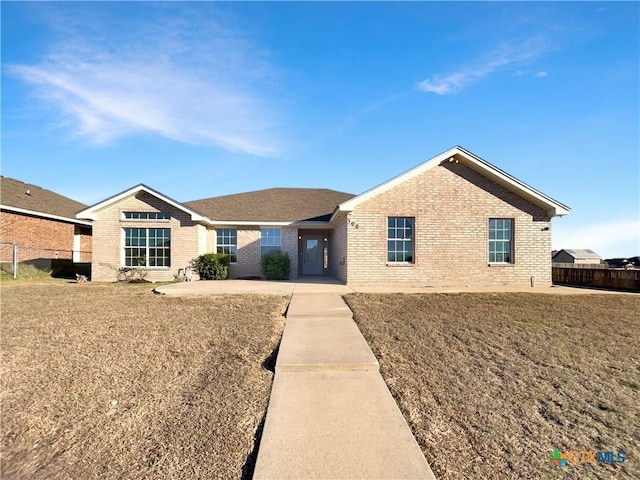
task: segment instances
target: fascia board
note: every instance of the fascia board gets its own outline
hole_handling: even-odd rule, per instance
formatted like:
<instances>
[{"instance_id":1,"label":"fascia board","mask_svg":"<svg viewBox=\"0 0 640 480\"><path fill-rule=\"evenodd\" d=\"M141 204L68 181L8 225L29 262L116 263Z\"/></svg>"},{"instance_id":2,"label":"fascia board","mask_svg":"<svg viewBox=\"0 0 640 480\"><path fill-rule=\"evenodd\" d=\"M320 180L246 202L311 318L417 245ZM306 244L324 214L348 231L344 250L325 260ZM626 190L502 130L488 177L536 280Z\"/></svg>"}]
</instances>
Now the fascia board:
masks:
<instances>
[{"instance_id":1,"label":"fascia board","mask_svg":"<svg viewBox=\"0 0 640 480\"><path fill-rule=\"evenodd\" d=\"M139 192L143 191L176 208L190 215L191 220L195 222L201 222L209 225L212 221L207 217L160 193L142 184L140 184L94 205L77 213L76 218L87 218L92 220L96 220L99 213L109 208L113 208L135 196Z\"/></svg>"},{"instance_id":2,"label":"fascia board","mask_svg":"<svg viewBox=\"0 0 640 480\"><path fill-rule=\"evenodd\" d=\"M34 216L60 221L87 226L92 226L92 222L66 217L60 216L52 214L24 209L5 205L0 205L0 209L3 210L8 211Z\"/></svg>"}]
</instances>

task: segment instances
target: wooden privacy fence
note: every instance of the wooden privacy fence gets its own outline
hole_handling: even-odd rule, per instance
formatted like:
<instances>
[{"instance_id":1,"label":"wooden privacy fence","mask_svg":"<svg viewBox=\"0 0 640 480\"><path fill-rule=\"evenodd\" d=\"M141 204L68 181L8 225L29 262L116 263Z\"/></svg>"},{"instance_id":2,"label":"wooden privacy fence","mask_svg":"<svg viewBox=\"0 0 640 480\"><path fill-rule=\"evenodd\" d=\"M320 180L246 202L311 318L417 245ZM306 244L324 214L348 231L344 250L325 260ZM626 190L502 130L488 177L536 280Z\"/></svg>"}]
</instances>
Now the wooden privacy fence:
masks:
<instances>
[{"instance_id":1,"label":"wooden privacy fence","mask_svg":"<svg viewBox=\"0 0 640 480\"><path fill-rule=\"evenodd\" d=\"M552 279L554 284L562 284L578 286L582 286L640 292L640 270L624 270L600 268L568 267L561 267L554 265L552 268Z\"/></svg>"}]
</instances>

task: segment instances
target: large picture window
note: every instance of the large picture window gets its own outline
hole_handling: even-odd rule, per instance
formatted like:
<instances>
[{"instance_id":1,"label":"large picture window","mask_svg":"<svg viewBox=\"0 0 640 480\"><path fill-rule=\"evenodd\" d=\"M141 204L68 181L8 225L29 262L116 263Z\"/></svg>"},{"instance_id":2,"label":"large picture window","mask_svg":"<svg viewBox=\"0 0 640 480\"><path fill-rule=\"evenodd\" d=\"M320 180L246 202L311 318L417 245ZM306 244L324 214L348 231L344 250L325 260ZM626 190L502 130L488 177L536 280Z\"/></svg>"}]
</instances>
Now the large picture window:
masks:
<instances>
[{"instance_id":1,"label":"large picture window","mask_svg":"<svg viewBox=\"0 0 640 480\"><path fill-rule=\"evenodd\" d=\"M390 263L414 263L414 225L415 221L414 217L388 217L387 240L387 261Z\"/></svg>"},{"instance_id":2,"label":"large picture window","mask_svg":"<svg viewBox=\"0 0 640 480\"><path fill-rule=\"evenodd\" d=\"M170 267L170 261L171 228L124 228L125 237L124 250L125 267Z\"/></svg>"},{"instance_id":3,"label":"large picture window","mask_svg":"<svg viewBox=\"0 0 640 480\"><path fill-rule=\"evenodd\" d=\"M513 220L508 218L493 218L489 220L489 243L488 247L489 253L489 263L513 263Z\"/></svg>"},{"instance_id":4,"label":"large picture window","mask_svg":"<svg viewBox=\"0 0 640 480\"><path fill-rule=\"evenodd\" d=\"M231 263L237 263L237 229L233 228L220 228L216 230L216 252L228 255Z\"/></svg>"},{"instance_id":5,"label":"large picture window","mask_svg":"<svg viewBox=\"0 0 640 480\"><path fill-rule=\"evenodd\" d=\"M261 228L260 232L261 236L261 255L274 251L281 250L281 228Z\"/></svg>"}]
</instances>

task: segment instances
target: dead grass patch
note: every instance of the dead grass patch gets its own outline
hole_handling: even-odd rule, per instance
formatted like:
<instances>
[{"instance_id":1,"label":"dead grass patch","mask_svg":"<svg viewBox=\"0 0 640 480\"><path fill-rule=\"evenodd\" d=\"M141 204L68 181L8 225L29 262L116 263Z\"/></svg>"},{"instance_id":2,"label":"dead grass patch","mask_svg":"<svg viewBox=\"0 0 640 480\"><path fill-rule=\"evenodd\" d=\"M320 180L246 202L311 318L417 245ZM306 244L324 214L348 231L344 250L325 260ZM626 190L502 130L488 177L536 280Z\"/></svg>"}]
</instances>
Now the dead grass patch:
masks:
<instances>
[{"instance_id":1,"label":"dead grass patch","mask_svg":"<svg viewBox=\"0 0 640 480\"><path fill-rule=\"evenodd\" d=\"M254 434L266 410L273 375L261 365L278 343L283 327L282 315L288 299L281 297L253 296L227 296L180 298L153 295L149 285L115 285L54 283L36 284L20 282L2 285L2 333L0 341L2 360L2 478L129 478L239 478L254 442Z\"/></svg>"},{"instance_id":2,"label":"dead grass patch","mask_svg":"<svg viewBox=\"0 0 640 480\"><path fill-rule=\"evenodd\" d=\"M380 362L382 373L437 477L447 479L472 478L640 478L640 297L625 295L597 295L563 296L510 293L496 294L348 295L346 299L361 330ZM555 447L564 452L575 450L626 451L627 462L615 466L582 464L564 466L561 470L549 460Z\"/></svg>"}]
</instances>

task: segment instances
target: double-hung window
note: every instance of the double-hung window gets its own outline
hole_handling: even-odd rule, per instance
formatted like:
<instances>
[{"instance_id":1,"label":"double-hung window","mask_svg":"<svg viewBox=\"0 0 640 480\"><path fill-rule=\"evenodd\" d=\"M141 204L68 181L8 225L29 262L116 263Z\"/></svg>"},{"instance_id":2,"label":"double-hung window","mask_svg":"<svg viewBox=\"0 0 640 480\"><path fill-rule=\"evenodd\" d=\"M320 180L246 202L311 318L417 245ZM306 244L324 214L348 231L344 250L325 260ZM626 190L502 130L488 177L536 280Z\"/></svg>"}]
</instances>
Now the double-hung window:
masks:
<instances>
[{"instance_id":1,"label":"double-hung window","mask_svg":"<svg viewBox=\"0 0 640 480\"><path fill-rule=\"evenodd\" d=\"M489 259L489 263L513 263L513 219L507 218L491 218L489 221L489 242L488 247Z\"/></svg>"},{"instance_id":2,"label":"double-hung window","mask_svg":"<svg viewBox=\"0 0 640 480\"><path fill-rule=\"evenodd\" d=\"M216 251L219 253L228 255L231 263L237 263L237 228L218 228L216 231Z\"/></svg>"},{"instance_id":3,"label":"double-hung window","mask_svg":"<svg viewBox=\"0 0 640 480\"><path fill-rule=\"evenodd\" d=\"M260 231L261 241L260 245L261 251L261 255L274 251L278 251L281 250L281 228L261 228Z\"/></svg>"},{"instance_id":4,"label":"double-hung window","mask_svg":"<svg viewBox=\"0 0 640 480\"><path fill-rule=\"evenodd\" d=\"M388 217L387 234L387 263L414 263L414 225L415 221L414 217Z\"/></svg>"},{"instance_id":5,"label":"double-hung window","mask_svg":"<svg viewBox=\"0 0 640 480\"><path fill-rule=\"evenodd\" d=\"M126 267L170 267L171 232L171 228L124 228L124 259Z\"/></svg>"}]
</instances>

